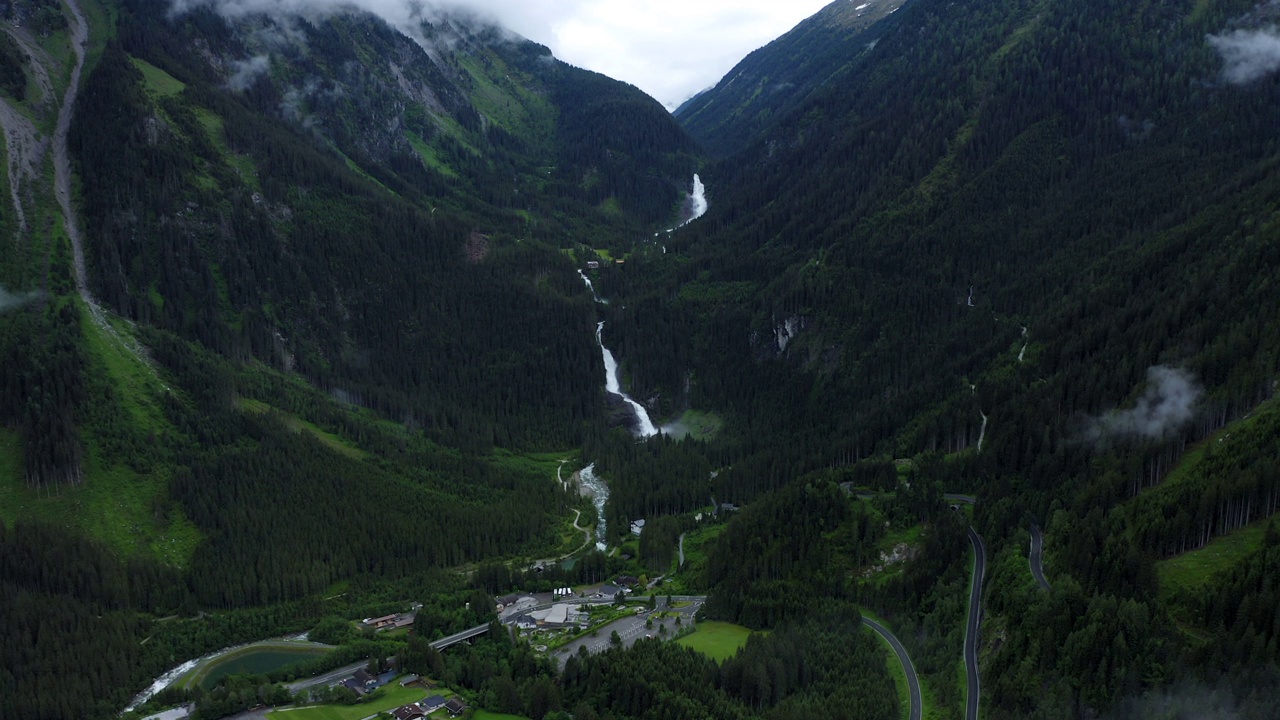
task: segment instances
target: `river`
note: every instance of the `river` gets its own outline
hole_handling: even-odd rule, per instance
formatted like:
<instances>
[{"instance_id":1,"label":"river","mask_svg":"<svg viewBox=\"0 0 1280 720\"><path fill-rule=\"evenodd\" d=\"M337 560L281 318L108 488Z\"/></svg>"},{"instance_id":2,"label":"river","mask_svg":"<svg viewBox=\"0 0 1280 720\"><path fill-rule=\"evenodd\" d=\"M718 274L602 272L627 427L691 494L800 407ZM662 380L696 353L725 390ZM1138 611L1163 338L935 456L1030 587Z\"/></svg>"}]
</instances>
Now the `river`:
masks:
<instances>
[{"instance_id":1,"label":"river","mask_svg":"<svg viewBox=\"0 0 1280 720\"><path fill-rule=\"evenodd\" d=\"M594 462L579 471L579 491L590 496L597 513L597 520L595 529L596 539L596 548L602 552L606 549L606 529L605 508L609 495L608 486L598 477L594 473Z\"/></svg>"}]
</instances>

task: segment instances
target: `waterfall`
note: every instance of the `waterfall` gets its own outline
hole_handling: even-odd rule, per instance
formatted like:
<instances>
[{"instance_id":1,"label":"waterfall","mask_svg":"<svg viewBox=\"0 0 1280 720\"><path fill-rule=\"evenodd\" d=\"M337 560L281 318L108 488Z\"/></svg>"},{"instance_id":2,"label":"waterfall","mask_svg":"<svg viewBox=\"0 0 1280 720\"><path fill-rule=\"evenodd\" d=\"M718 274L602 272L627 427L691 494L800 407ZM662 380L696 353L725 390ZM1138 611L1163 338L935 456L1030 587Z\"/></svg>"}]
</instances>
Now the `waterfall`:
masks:
<instances>
[{"instance_id":1,"label":"waterfall","mask_svg":"<svg viewBox=\"0 0 1280 720\"><path fill-rule=\"evenodd\" d=\"M597 541L596 546L599 551L603 552L606 548L606 529L605 508L609 495L608 487L594 473L594 464L593 462L579 472L579 487L590 497L597 512L597 522L595 530Z\"/></svg>"},{"instance_id":2,"label":"waterfall","mask_svg":"<svg viewBox=\"0 0 1280 720\"><path fill-rule=\"evenodd\" d=\"M600 321L597 325L596 338L600 347L606 371L606 391L619 396L631 406L637 419L637 433L643 438L647 438L657 434L657 429L653 424L645 408L621 390L618 374L618 365L611 351L602 342L602 329L606 322Z\"/></svg>"}]
</instances>

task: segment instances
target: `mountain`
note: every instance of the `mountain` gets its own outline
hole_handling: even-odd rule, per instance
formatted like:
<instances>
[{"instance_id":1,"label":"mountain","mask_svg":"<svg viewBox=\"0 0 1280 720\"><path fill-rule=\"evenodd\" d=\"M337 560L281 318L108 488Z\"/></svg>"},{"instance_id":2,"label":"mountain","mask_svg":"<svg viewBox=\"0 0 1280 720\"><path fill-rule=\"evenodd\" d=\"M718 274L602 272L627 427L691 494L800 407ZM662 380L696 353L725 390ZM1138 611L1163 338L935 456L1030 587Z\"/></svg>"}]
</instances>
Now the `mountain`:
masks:
<instances>
[{"instance_id":1,"label":"mountain","mask_svg":"<svg viewBox=\"0 0 1280 720\"><path fill-rule=\"evenodd\" d=\"M559 63L542 48L469 17L417 9L398 25L358 10L244 16L199 3L182 15L152 1L6 3L0 55L22 65L0 78L7 160L0 277L0 628L0 716L113 718L152 679L194 657L243 643L305 632L338 648L305 665L170 688L138 715L194 700L199 719L298 700L355 701L339 689L295 699L280 682L357 663L398 666L443 684L478 709L536 717L901 717L897 653L909 656L933 716L1006 718L1271 717L1280 691L1276 511L1280 509L1277 297L1280 80L1256 49L1274 39L1275 8L1242 0L1187 4L1109 0L912 0L897 7L836 3L749 59L672 118L633 88ZM661 637L689 629L651 612L658 637L563 658L553 647L577 632L517 638L502 626L439 653L428 641L493 621L493 598L622 579L654 582L655 595L708 595L696 614L742 642L740 653L719 662ZM664 433L642 441L614 420L632 406L601 389L606 342L623 388ZM420 605L412 630L376 635L355 625ZM693 172L707 185L708 213L676 228ZM74 116L58 121L67 82L79 90ZM892 656L860 617L898 637Z\"/></svg>"},{"instance_id":2,"label":"mountain","mask_svg":"<svg viewBox=\"0 0 1280 720\"><path fill-rule=\"evenodd\" d=\"M694 96L677 108L673 115L713 155L726 156L740 150L816 92L827 86L843 86L849 75L860 72L869 51L874 48L885 29L885 21L902 6L904 0L837 0L767 45L750 53L714 86Z\"/></svg>"},{"instance_id":3,"label":"mountain","mask_svg":"<svg viewBox=\"0 0 1280 720\"><path fill-rule=\"evenodd\" d=\"M738 444L710 485L716 500L751 501L805 477L857 483L895 459L912 488L976 494L975 528L1010 557L1006 583L1033 521L1045 524L1080 614L1043 635L1019 618L1065 606L1027 596L1035 611L999 600L987 622L1025 640L1006 655L989 635L983 651L1001 655L986 671L1006 679L1020 662L1026 673L981 696L994 717L1048 716L1052 705L1099 713L1185 677L1164 663L1199 646L1171 618L1197 616L1200 599L1169 600L1162 562L1249 525L1259 534L1274 511L1275 479L1244 470L1156 492L1193 474L1177 463L1185 451L1236 433L1227 424L1256 414L1275 391L1279 325L1255 308L1275 306L1277 157L1271 129L1280 111L1277 76L1248 68L1238 44L1266 30L1273 16L1247 2L1188 7L1160 3L991 1L970 3L910 2L876 26L877 42L845 58L857 68L816 89L781 117L731 116L724 134L741 129L742 149L703 171L711 210L701 220L665 239L662 251L639 256L602 291L627 301L613 322L636 396L687 399L692 407L719 412ZM736 570L731 558L767 551L741 543L728 547L717 575L728 592L761 588L720 612L740 619L790 611L799 595L783 582L811 576L775 566ZM884 604L868 589L871 605L914 627L956 627L935 599L953 588L942 563ZM1247 697L1251 674L1276 662L1267 652L1229 660L1217 650L1194 672L1213 681L1236 674L1235 696ZM1110 650L1100 641L1110 605L1145 614ZM1200 504L1159 522L1147 504L1195 496ZM702 122L686 107L679 116L697 136ZM1253 642L1270 643L1276 627L1261 624ZM1127 670L1105 679L1089 672L1098 666ZM1212 570L1227 575L1247 572L1225 562ZM1242 464L1276 455L1268 445ZM1231 642L1209 630L1215 649ZM938 683L954 670L942 663Z\"/></svg>"}]
</instances>

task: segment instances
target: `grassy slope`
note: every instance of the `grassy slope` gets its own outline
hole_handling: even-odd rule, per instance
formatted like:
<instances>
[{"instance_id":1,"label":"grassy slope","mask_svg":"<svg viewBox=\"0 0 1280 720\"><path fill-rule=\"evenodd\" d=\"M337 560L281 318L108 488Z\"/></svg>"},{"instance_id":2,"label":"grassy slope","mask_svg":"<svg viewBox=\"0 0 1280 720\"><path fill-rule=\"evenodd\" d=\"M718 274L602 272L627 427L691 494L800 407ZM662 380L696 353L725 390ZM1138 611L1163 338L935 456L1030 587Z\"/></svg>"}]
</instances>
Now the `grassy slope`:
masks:
<instances>
[{"instance_id":1,"label":"grassy slope","mask_svg":"<svg viewBox=\"0 0 1280 720\"><path fill-rule=\"evenodd\" d=\"M156 465L143 472L106 455L89 427L82 435L85 446L83 484L44 492L27 489L22 478L21 443L14 431L0 432L0 518L10 523L17 519L40 520L58 525L78 527L123 553L144 552L181 567L188 561L202 536L180 509L157 502L165 495L170 468ZM115 391L113 397L119 404L119 416L141 435L169 436L172 432L159 405L159 394L166 391L159 378L116 340L94 325L86 308L81 308L91 375L103 378ZM127 328L118 326L117 333L127 333Z\"/></svg>"},{"instance_id":2,"label":"grassy slope","mask_svg":"<svg viewBox=\"0 0 1280 720\"><path fill-rule=\"evenodd\" d=\"M315 424L300 418L295 415L281 411L259 400L240 398L237 405L244 411L262 415L269 414L279 419L282 424L295 433L305 432L316 438L321 444L338 453L356 460L364 459L368 453L346 440L332 433L325 431Z\"/></svg>"},{"instance_id":3,"label":"grassy slope","mask_svg":"<svg viewBox=\"0 0 1280 720\"><path fill-rule=\"evenodd\" d=\"M1216 572L1236 564L1261 548L1266 527L1270 519L1258 521L1226 535L1215 538L1206 546L1156 563L1156 569L1160 580L1161 594L1167 597L1185 591L1190 594L1197 594L1212 582Z\"/></svg>"},{"instance_id":4,"label":"grassy slope","mask_svg":"<svg viewBox=\"0 0 1280 720\"><path fill-rule=\"evenodd\" d=\"M427 696L427 692L421 688L401 687L396 680L383 688L385 694L371 702L352 705L325 705L280 711L269 712L267 716L273 720L358 720L391 710L400 706L419 701Z\"/></svg>"}]
</instances>

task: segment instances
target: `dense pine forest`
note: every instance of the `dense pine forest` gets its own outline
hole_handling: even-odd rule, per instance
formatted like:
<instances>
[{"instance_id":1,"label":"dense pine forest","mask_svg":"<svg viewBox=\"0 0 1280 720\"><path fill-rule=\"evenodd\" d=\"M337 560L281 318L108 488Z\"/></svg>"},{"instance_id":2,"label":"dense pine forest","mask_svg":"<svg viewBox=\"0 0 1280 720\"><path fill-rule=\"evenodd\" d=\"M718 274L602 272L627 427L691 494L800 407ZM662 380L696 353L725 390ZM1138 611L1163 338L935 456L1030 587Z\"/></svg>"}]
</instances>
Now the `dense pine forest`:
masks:
<instances>
[{"instance_id":1,"label":"dense pine forest","mask_svg":"<svg viewBox=\"0 0 1280 720\"><path fill-rule=\"evenodd\" d=\"M129 718L194 700L198 719L296 701L286 682L355 663L422 674L483 710L532 718L903 718L911 705L901 664L863 618L891 627L920 677L926 718L967 718L965 651L977 537L986 539L976 651L985 718L1273 717L1280 688L1280 399L1280 297L1273 279L1280 264L1280 76L1265 55L1280 13L1257 1L996 0L835 3L760 50L672 115L636 88L556 60L548 49L470 15L411 9L398 25L356 8L299 14L224 12L212 1L174 10L166 0L0 1L0 106L6 171L0 180L0 718L116 718L153 679L183 662L234 645L306 632L326 653L283 669L170 687ZM706 596L697 620L732 623L747 639L718 661L663 636L557 657L496 623L493 597L618 581L654 582L650 595ZM659 435L637 438L631 407L606 389L598 322L626 392L651 414ZM403 612L414 603L417 620L400 634L359 630L359 619ZM709 211L686 226L691 188L695 171L706 184ZM588 464L609 489L601 510L578 490ZM478 639L437 651L430 642L488 623ZM356 696L336 688L321 699L352 704Z\"/></svg>"}]
</instances>

